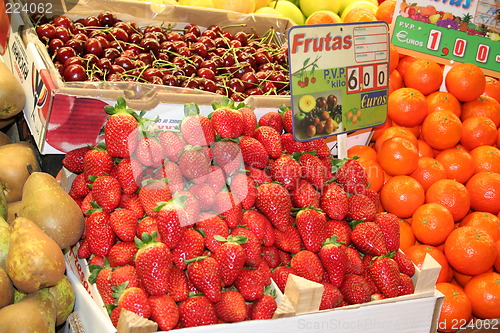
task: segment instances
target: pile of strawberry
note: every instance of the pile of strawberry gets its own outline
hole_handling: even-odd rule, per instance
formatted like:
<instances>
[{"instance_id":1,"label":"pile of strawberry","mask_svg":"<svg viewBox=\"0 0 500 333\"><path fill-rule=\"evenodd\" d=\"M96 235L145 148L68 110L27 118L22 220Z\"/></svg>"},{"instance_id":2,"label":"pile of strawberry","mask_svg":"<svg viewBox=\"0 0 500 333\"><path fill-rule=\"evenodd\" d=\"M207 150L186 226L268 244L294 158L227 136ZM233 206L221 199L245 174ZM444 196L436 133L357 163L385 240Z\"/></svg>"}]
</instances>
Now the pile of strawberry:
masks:
<instances>
[{"instance_id":1,"label":"pile of strawberry","mask_svg":"<svg viewBox=\"0 0 500 333\"><path fill-rule=\"evenodd\" d=\"M289 273L323 284L325 289L320 310L413 293L414 264L399 251L399 225L397 216L379 211L378 193L370 189L364 168L354 159L334 160L324 139L299 142L292 136L292 112L286 106L257 118L252 109L224 97L209 116L200 115L198 107L192 103L185 106L185 117L176 130L158 130L153 121L128 108L123 99L105 109L109 116L104 127L104 142L68 152L62 164L76 175L69 193L80 205L86 221L85 233L79 243L78 256L88 260L92 275L90 281L95 283L116 327L122 308L155 321L162 330L247 320L272 318L277 306L273 293L268 291L272 278L283 292Z\"/></svg>"}]
</instances>

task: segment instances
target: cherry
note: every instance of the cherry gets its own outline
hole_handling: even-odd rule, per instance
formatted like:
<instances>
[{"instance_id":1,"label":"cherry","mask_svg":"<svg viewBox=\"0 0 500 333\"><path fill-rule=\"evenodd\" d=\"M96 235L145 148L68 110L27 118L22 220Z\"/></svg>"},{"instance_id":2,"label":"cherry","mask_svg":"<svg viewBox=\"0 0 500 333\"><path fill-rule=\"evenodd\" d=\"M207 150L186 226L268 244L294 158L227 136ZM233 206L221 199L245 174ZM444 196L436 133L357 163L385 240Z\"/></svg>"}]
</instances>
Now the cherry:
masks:
<instances>
[{"instance_id":1,"label":"cherry","mask_svg":"<svg viewBox=\"0 0 500 333\"><path fill-rule=\"evenodd\" d=\"M235 33L233 37L234 39L239 41L240 42L242 46L246 46L248 42L248 34L242 31L239 31Z\"/></svg>"},{"instance_id":2,"label":"cherry","mask_svg":"<svg viewBox=\"0 0 500 333\"><path fill-rule=\"evenodd\" d=\"M106 37L104 36L99 35L95 37L100 43L103 50L107 50L105 49L109 48L110 44Z\"/></svg>"},{"instance_id":3,"label":"cherry","mask_svg":"<svg viewBox=\"0 0 500 333\"><path fill-rule=\"evenodd\" d=\"M60 48L64 46L64 42L61 40L56 38L49 40L48 48L50 53L53 54Z\"/></svg>"},{"instance_id":4,"label":"cherry","mask_svg":"<svg viewBox=\"0 0 500 333\"><path fill-rule=\"evenodd\" d=\"M190 64L186 64L183 68L183 70L186 76L192 76L197 73L197 69L194 65Z\"/></svg>"},{"instance_id":5,"label":"cherry","mask_svg":"<svg viewBox=\"0 0 500 333\"><path fill-rule=\"evenodd\" d=\"M86 33L86 29L84 25L81 23L74 23L69 29L70 32L74 35L81 33L84 34Z\"/></svg>"},{"instance_id":6,"label":"cherry","mask_svg":"<svg viewBox=\"0 0 500 333\"><path fill-rule=\"evenodd\" d=\"M243 82L240 79L236 78L232 78L228 81L227 86L231 91L236 92L245 92L245 86Z\"/></svg>"},{"instance_id":7,"label":"cherry","mask_svg":"<svg viewBox=\"0 0 500 333\"><path fill-rule=\"evenodd\" d=\"M176 40L178 41L173 41L173 44L176 50L178 50L182 47L188 47L188 45L185 41L181 40Z\"/></svg>"},{"instance_id":8,"label":"cherry","mask_svg":"<svg viewBox=\"0 0 500 333\"><path fill-rule=\"evenodd\" d=\"M74 81L85 81L87 77L85 70L85 68L81 65L76 64L72 64L65 68L63 74L64 80L69 82Z\"/></svg>"},{"instance_id":9,"label":"cherry","mask_svg":"<svg viewBox=\"0 0 500 333\"><path fill-rule=\"evenodd\" d=\"M228 39L224 37L217 37L216 39L215 37L214 43L216 48L229 48L230 44Z\"/></svg>"},{"instance_id":10,"label":"cherry","mask_svg":"<svg viewBox=\"0 0 500 333\"><path fill-rule=\"evenodd\" d=\"M58 27L55 27L55 33L54 38L57 38L63 41L64 42L68 41L71 38L69 30L64 27L60 26L56 26Z\"/></svg>"},{"instance_id":11,"label":"cherry","mask_svg":"<svg viewBox=\"0 0 500 333\"><path fill-rule=\"evenodd\" d=\"M184 87L192 89L197 89L199 88L199 84L198 80L197 80L193 78L188 78L182 82L181 86Z\"/></svg>"},{"instance_id":12,"label":"cherry","mask_svg":"<svg viewBox=\"0 0 500 333\"><path fill-rule=\"evenodd\" d=\"M147 65L152 65L153 63L153 57L151 53L139 53L137 58L142 61Z\"/></svg>"},{"instance_id":13,"label":"cherry","mask_svg":"<svg viewBox=\"0 0 500 333\"><path fill-rule=\"evenodd\" d=\"M263 95L264 93L262 89L257 87L256 88L252 88L245 91L245 92L248 96L257 95Z\"/></svg>"},{"instance_id":14,"label":"cherry","mask_svg":"<svg viewBox=\"0 0 500 333\"><path fill-rule=\"evenodd\" d=\"M202 79L203 88L206 92L207 91L215 93L217 89L217 86L215 82L214 81L207 78L203 78L205 79Z\"/></svg>"},{"instance_id":15,"label":"cherry","mask_svg":"<svg viewBox=\"0 0 500 333\"><path fill-rule=\"evenodd\" d=\"M84 25L87 27L99 27L101 26L101 22L98 17L94 16L88 16L84 21Z\"/></svg>"},{"instance_id":16,"label":"cherry","mask_svg":"<svg viewBox=\"0 0 500 333\"><path fill-rule=\"evenodd\" d=\"M36 32L38 36L41 40L48 41L56 37L56 27L52 24L46 23L48 24L43 24L39 26L36 28Z\"/></svg>"},{"instance_id":17,"label":"cherry","mask_svg":"<svg viewBox=\"0 0 500 333\"><path fill-rule=\"evenodd\" d=\"M110 73L115 74L122 74L126 72L126 70L122 67L118 65L113 64L111 67L110 72Z\"/></svg>"},{"instance_id":18,"label":"cherry","mask_svg":"<svg viewBox=\"0 0 500 333\"><path fill-rule=\"evenodd\" d=\"M191 50L195 51L193 52L204 58L207 56L208 52L206 45L200 42L196 42L191 45Z\"/></svg>"},{"instance_id":19,"label":"cherry","mask_svg":"<svg viewBox=\"0 0 500 333\"><path fill-rule=\"evenodd\" d=\"M196 73L197 75L197 76L208 79L213 80L215 79L215 75L214 71L208 68L199 68Z\"/></svg>"},{"instance_id":20,"label":"cherry","mask_svg":"<svg viewBox=\"0 0 500 333\"><path fill-rule=\"evenodd\" d=\"M71 65L75 64L83 66L84 65L84 61L83 58L76 56L75 56L68 58L64 63L64 67L67 67Z\"/></svg>"},{"instance_id":21,"label":"cherry","mask_svg":"<svg viewBox=\"0 0 500 333\"><path fill-rule=\"evenodd\" d=\"M255 87L259 84L259 80L256 75L255 72L246 72L248 73L244 73L240 78L243 83L245 87L245 89L250 89Z\"/></svg>"},{"instance_id":22,"label":"cherry","mask_svg":"<svg viewBox=\"0 0 500 333\"><path fill-rule=\"evenodd\" d=\"M171 74L165 74L163 77L163 81L165 85L170 86L179 86L180 83L178 79L175 75Z\"/></svg>"},{"instance_id":23,"label":"cherry","mask_svg":"<svg viewBox=\"0 0 500 333\"><path fill-rule=\"evenodd\" d=\"M185 34L188 33L192 33L196 36L198 37L201 35L201 31L198 25L190 23L191 24L187 24L184 28Z\"/></svg>"},{"instance_id":24,"label":"cherry","mask_svg":"<svg viewBox=\"0 0 500 333\"><path fill-rule=\"evenodd\" d=\"M76 51L71 47L67 46L66 46L59 48L56 53L56 61L57 59L60 63L64 64L66 60L77 55Z\"/></svg>"},{"instance_id":25,"label":"cherry","mask_svg":"<svg viewBox=\"0 0 500 333\"><path fill-rule=\"evenodd\" d=\"M90 54L86 54L82 57L86 64L87 68L91 68L96 64L99 59L96 55L89 53Z\"/></svg>"},{"instance_id":26,"label":"cherry","mask_svg":"<svg viewBox=\"0 0 500 333\"><path fill-rule=\"evenodd\" d=\"M153 82L153 78L155 77L162 78L163 75L161 70L157 68L148 68L143 72L142 76L144 79L150 82Z\"/></svg>"},{"instance_id":27,"label":"cherry","mask_svg":"<svg viewBox=\"0 0 500 333\"><path fill-rule=\"evenodd\" d=\"M188 58L192 56L192 52L190 48L186 46L187 47L180 47L177 52L179 55L183 57Z\"/></svg>"},{"instance_id":28,"label":"cherry","mask_svg":"<svg viewBox=\"0 0 500 333\"><path fill-rule=\"evenodd\" d=\"M163 79L161 77L153 76L151 79L151 81L147 80L152 84L161 85L164 85Z\"/></svg>"},{"instance_id":29,"label":"cherry","mask_svg":"<svg viewBox=\"0 0 500 333\"><path fill-rule=\"evenodd\" d=\"M110 48L114 48L122 51L126 49L127 45L125 42L116 40L113 40L109 42L109 46Z\"/></svg>"},{"instance_id":30,"label":"cherry","mask_svg":"<svg viewBox=\"0 0 500 333\"><path fill-rule=\"evenodd\" d=\"M213 40L207 36L201 36L198 38L198 42L202 43L206 46L207 50L215 48L215 44Z\"/></svg>"},{"instance_id":31,"label":"cherry","mask_svg":"<svg viewBox=\"0 0 500 333\"><path fill-rule=\"evenodd\" d=\"M171 62L179 67L184 67L186 64L186 60L184 58L177 56L175 56L172 60Z\"/></svg>"},{"instance_id":32,"label":"cherry","mask_svg":"<svg viewBox=\"0 0 500 333\"><path fill-rule=\"evenodd\" d=\"M139 31L140 30L136 30L134 31L131 26L128 22L118 21L113 26L113 28L121 29L125 31L127 35L130 35L131 33Z\"/></svg>"},{"instance_id":33,"label":"cherry","mask_svg":"<svg viewBox=\"0 0 500 333\"><path fill-rule=\"evenodd\" d=\"M267 50L262 48L259 48L254 55L254 58L257 64L259 65L269 63L272 61L272 57L271 56Z\"/></svg>"},{"instance_id":34,"label":"cherry","mask_svg":"<svg viewBox=\"0 0 500 333\"><path fill-rule=\"evenodd\" d=\"M119 82L124 80L122 75L117 73L112 73L107 76L107 81L118 82Z\"/></svg>"},{"instance_id":35,"label":"cherry","mask_svg":"<svg viewBox=\"0 0 500 333\"><path fill-rule=\"evenodd\" d=\"M72 20L68 17L64 15L62 15L55 18L54 17L53 24L57 26L62 26L68 29L74 24Z\"/></svg>"},{"instance_id":36,"label":"cherry","mask_svg":"<svg viewBox=\"0 0 500 333\"><path fill-rule=\"evenodd\" d=\"M144 30L144 33L154 32L158 32L163 33L164 29L163 27L159 26L149 25L151 26L147 26Z\"/></svg>"},{"instance_id":37,"label":"cherry","mask_svg":"<svg viewBox=\"0 0 500 333\"><path fill-rule=\"evenodd\" d=\"M168 54L166 53L159 53L157 56L158 60L160 60L164 62L170 62L170 58Z\"/></svg>"},{"instance_id":38,"label":"cherry","mask_svg":"<svg viewBox=\"0 0 500 333\"><path fill-rule=\"evenodd\" d=\"M89 38L85 43L85 50L87 53L94 54L99 57L102 53L102 49L103 51L101 44L97 38Z\"/></svg>"},{"instance_id":39,"label":"cherry","mask_svg":"<svg viewBox=\"0 0 500 333\"><path fill-rule=\"evenodd\" d=\"M106 48L104 51L104 52L103 56L113 62L114 60L120 56L120 52L116 49L112 48Z\"/></svg>"},{"instance_id":40,"label":"cherry","mask_svg":"<svg viewBox=\"0 0 500 333\"><path fill-rule=\"evenodd\" d=\"M197 41L198 41L198 36L197 36L193 33L185 33L182 38L185 42L189 44L189 43L193 43Z\"/></svg>"},{"instance_id":41,"label":"cherry","mask_svg":"<svg viewBox=\"0 0 500 333\"><path fill-rule=\"evenodd\" d=\"M106 58L100 58L96 63L96 67L100 69L102 71L111 71L112 67L112 64L110 60Z\"/></svg>"},{"instance_id":42,"label":"cherry","mask_svg":"<svg viewBox=\"0 0 500 333\"><path fill-rule=\"evenodd\" d=\"M129 35L129 40L128 40L130 43L139 44L141 41L143 37L143 35L134 32Z\"/></svg>"},{"instance_id":43,"label":"cherry","mask_svg":"<svg viewBox=\"0 0 500 333\"><path fill-rule=\"evenodd\" d=\"M145 51L143 52L151 52L157 53L160 47L159 41L153 38L143 38L140 43L140 47Z\"/></svg>"},{"instance_id":44,"label":"cherry","mask_svg":"<svg viewBox=\"0 0 500 333\"><path fill-rule=\"evenodd\" d=\"M131 59L127 57L121 56L117 58L116 58L114 62L114 64L122 67L126 70L131 70L135 68L135 66Z\"/></svg>"},{"instance_id":45,"label":"cherry","mask_svg":"<svg viewBox=\"0 0 500 333\"><path fill-rule=\"evenodd\" d=\"M266 82L265 82L262 88L263 92L266 93L275 92L277 89L274 83L269 81L268 81Z\"/></svg>"},{"instance_id":46,"label":"cherry","mask_svg":"<svg viewBox=\"0 0 500 333\"><path fill-rule=\"evenodd\" d=\"M172 41L178 41L182 40L182 36L177 32L173 31L166 34L166 36L167 40Z\"/></svg>"},{"instance_id":47,"label":"cherry","mask_svg":"<svg viewBox=\"0 0 500 333\"><path fill-rule=\"evenodd\" d=\"M206 68L211 70L212 72L216 73L217 71L217 67L218 67L214 61L212 60L204 60L199 66L199 68Z\"/></svg>"},{"instance_id":48,"label":"cherry","mask_svg":"<svg viewBox=\"0 0 500 333\"><path fill-rule=\"evenodd\" d=\"M129 38L129 34L126 31L126 30L120 27L113 27L109 29L108 40L111 41L116 40L121 41L128 42Z\"/></svg>"},{"instance_id":49,"label":"cherry","mask_svg":"<svg viewBox=\"0 0 500 333\"><path fill-rule=\"evenodd\" d=\"M244 101L247 96L245 93L237 92L233 93L232 93L230 97L233 101L238 102L240 102Z\"/></svg>"},{"instance_id":50,"label":"cherry","mask_svg":"<svg viewBox=\"0 0 500 333\"><path fill-rule=\"evenodd\" d=\"M165 41L160 44L160 49L161 51L172 52L176 52L177 50L177 49L172 41Z\"/></svg>"},{"instance_id":51,"label":"cherry","mask_svg":"<svg viewBox=\"0 0 500 333\"><path fill-rule=\"evenodd\" d=\"M105 27L109 27L114 25L118 20L115 14L109 11L104 11L100 13L97 16L101 24L101 26Z\"/></svg>"},{"instance_id":52,"label":"cherry","mask_svg":"<svg viewBox=\"0 0 500 333\"><path fill-rule=\"evenodd\" d=\"M218 35L215 31L210 29L208 29L204 30L201 34L201 36L206 36L210 38L211 39L215 39Z\"/></svg>"},{"instance_id":53,"label":"cherry","mask_svg":"<svg viewBox=\"0 0 500 333\"><path fill-rule=\"evenodd\" d=\"M216 25L211 25L206 29L214 31L217 35L221 35L222 33L222 28L220 26Z\"/></svg>"},{"instance_id":54,"label":"cherry","mask_svg":"<svg viewBox=\"0 0 500 333\"><path fill-rule=\"evenodd\" d=\"M202 63L203 63L204 59L204 58L198 55L193 55L190 60L190 61L195 67L199 68Z\"/></svg>"}]
</instances>

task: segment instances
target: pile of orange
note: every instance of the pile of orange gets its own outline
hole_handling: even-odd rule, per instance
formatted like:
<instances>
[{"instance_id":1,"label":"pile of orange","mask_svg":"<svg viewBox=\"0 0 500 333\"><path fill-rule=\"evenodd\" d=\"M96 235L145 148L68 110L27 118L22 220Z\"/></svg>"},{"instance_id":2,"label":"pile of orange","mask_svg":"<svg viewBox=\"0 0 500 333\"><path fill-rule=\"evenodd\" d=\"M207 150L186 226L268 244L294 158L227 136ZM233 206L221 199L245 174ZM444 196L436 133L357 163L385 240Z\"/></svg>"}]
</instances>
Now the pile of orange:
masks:
<instances>
[{"instance_id":1,"label":"pile of orange","mask_svg":"<svg viewBox=\"0 0 500 333\"><path fill-rule=\"evenodd\" d=\"M458 330L445 325L458 321L467 322L475 318L500 318L500 82L496 79L485 75L479 67L468 63L457 63L448 69L430 59L423 59L399 54L391 46L391 56L398 58L391 62L388 107L388 117L386 123L374 129L370 144L366 148L352 147L349 151L349 158L357 154L362 162L369 159L368 177L376 184L380 194L381 209L397 215L401 220L401 248L418 267L427 253L443 266L436 286L445 296L441 313L439 331L452 332Z\"/></svg>"}]
</instances>

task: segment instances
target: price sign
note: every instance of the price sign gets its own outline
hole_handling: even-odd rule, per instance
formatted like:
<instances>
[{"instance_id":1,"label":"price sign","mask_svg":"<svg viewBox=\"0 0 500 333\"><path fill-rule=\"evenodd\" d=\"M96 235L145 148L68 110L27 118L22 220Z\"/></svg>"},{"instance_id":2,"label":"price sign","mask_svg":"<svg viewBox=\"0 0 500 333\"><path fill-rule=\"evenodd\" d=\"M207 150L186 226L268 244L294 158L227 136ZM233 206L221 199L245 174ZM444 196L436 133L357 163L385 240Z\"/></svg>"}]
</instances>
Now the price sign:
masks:
<instances>
[{"instance_id":1,"label":"price sign","mask_svg":"<svg viewBox=\"0 0 500 333\"><path fill-rule=\"evenodd\" d=\"M293 134L298 141L305 141L377 126L385 122L387 115L388 83L389 73L389 27L384 21L337 24L292 26L289 30L288 42L293 121Z\"/></svg>"},{"instance_id":2,"label":"price sign","mask_svg":"<svg viewBox=\"0 0 500 333\"><path fill-rule=\"evenodd\" d=\"M485 73L492 76L500 77L500 2L496 0L433 1L425 0L398 0L393 20L391 35L391 41L401 53L413 55L425 54L427 58L431 58L442 64L449 65L455 62L472 63L482 68Z\"/></svg>"}]
</instances>

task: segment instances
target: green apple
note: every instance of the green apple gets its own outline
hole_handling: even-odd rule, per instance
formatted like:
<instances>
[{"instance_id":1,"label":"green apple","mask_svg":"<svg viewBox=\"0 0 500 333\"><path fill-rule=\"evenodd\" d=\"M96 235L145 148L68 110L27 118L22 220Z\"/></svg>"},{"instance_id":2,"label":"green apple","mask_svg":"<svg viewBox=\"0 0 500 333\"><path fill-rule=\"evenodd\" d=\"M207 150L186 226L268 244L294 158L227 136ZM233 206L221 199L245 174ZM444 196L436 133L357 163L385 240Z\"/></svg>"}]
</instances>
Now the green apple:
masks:
<instances>
[{"instance_id":1,"label":"green apple","mask_svg":"<svg viewBox=\"0 0 500 333\"><path fill-rule=\"evenodd\" d=\"M305 16L307 17L317 11L322 10L328 10L338 14L342 0L300 0L300 8Z\"/></svg>"},{"instance_id":2,"label":"green apple","mask_svg":"<svg viewBox=\"0 0 500 333\"><path fill-rule=\"evenodd\" d=\"M316 99L314 96L310 95L304 95L302 96L301 96L298 102L299 109L303 112L307 113L313 110L316 106Z\"/></svg>"},{"instance_id":3,"label":"green apple","mask_svg":"<svg viewBox=\"0 0 500 333\"><path fill-rule=\"evenodd\" d=\"M262 8L258 8L254 13L255 14L262 15L266 15L282 17L283 19L284 15L282 13L273 8L269 7L260 7Z\"/></svg>"},{"instance_id":4,"label":"green apple","mask_svg":"<svg viewBox=\"0 0 500 333\"><path fill-rule=\"evenodd\" d=\"M284 17L286 17L292 20L295 24L299 25L303 25L304 23L305 18L300 9L295 5L292 2L288 1L278 0L280 1L272 1L269 5L269 7L273 8L282 13Z\"/></svg>"},{"instance_id":5,"label":"green apple","mask_svg":"<svg viewBox=\"0 0 500 333\"><path fill-rule=\"evenodd\" d=\"M345 7L341 14L341 18L343 21L345 17L349 12L352 9L360 7L366 8L373 12L375 14L378 8L378 5L373 4L370 0L356 0Z\"/></svg>"}]
</instances>

